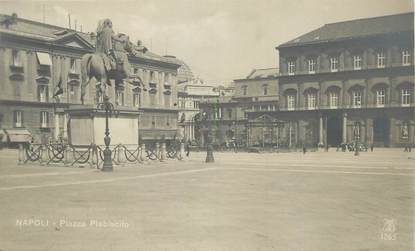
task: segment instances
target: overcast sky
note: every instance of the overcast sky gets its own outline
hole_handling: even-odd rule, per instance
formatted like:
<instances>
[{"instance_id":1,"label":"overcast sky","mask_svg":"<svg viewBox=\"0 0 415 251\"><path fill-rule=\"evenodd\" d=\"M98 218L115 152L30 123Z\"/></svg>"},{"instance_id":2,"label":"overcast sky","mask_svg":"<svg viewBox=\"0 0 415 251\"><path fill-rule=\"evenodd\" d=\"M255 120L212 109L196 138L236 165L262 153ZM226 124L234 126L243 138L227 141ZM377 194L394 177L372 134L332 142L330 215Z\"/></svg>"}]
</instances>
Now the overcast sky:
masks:
<instances>
[{"instance_id":1,"label":"overcast sky","mask_svg":"<svg viewBox=\"0 0 415 251\"><path fill-rule=\"evenodd\" d=\"M81 24L84 31L95 31L99 19L108 18L112 19L114 31L128 34L134 42L140 38L149 49L161 55L170 54L184 60L196 75L210 83L224 83L233 79L246 77L253 68L271 68L277 65L277 52L274 48L280 44L319 27L326 23L413 11L413 0L261 0L176 0L92 1L9 1L0 0L0 9L3 14L17 13L19 17L40 21L61 26L68 27L68 14L71 13L72 29L76 19L78 30Z\"/></svg>"}]
</instances>

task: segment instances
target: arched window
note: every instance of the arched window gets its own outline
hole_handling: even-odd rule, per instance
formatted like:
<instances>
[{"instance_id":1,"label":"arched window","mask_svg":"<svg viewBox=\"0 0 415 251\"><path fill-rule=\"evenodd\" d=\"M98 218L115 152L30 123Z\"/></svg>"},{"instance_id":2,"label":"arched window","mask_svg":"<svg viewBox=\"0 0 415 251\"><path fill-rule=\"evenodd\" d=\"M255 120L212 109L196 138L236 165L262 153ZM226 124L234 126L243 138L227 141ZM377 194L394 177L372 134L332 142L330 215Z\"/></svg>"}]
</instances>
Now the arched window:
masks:
<instances>
[{"instance_id":1,"label":"arched window","mask_svg":"<svg viewBox=\"0 0 415 251\"><path fill-rule=\"evenodd\" d=\"M285 103L287 110L295 110L296 106L296 101L297 91L293 89L289 89L284 92L285 99Z\"/></svg>"},{"instance_id":2,"label":"arched window","mask_svg":"<svg viewBox=\"0 0 415 251\"><path fill-rule=\"evenodd\" d=\"M317 90L313 88L308 88L310 89L305 90L304 95L305 93L305 97L306 109L308 110L312 110L316 109L317 105Z\"/></svg>"},{"instance_id":3,"label":"arched window","mask_svg":"<svg viewBox=\"0 0 415 251\"><path fill-rule=\"evenodd\" d=\"M413 84L408 82L406 82L401 84L397 87L400 103L401 106L410 106L412 102L413 99L412 95L413 91Z\"/></svg>"},{"instance_id":4,"label":"arched window","mask_svg":"<svg viewBox=\"0 0 415 251\"><path fill-rule=\"evenodd\" d=\"M354 108L359 108L361 107L363 103L363 99L364 87L360 85L355 85L349 89L350 96L351 100L351 106Z\"/></svg>"},{"instance_id":5,"label":"arched window","mask_svg":"<svg viewBox=\"0 0 415 251\"><path fill-rule=\"evenodd\" d=\"M330 108L336 108L340 105L339 104L340 88L336 86L332 86L328 88L327 89L327 104L329 107Z\"/></svg>"},{"instance_id":6,"label":"arched window","mask_svg":"<svg viewBox=\"0 0 415 251\"><path fill-rule=\"evenodd\" d=\"M383 107L386 105L387 101L387 91L388 85L384 83L378 83L380 84L376 84L372 89L372 91L374 95L374 103L376 107Z\"/></svg>"}]
</instances>

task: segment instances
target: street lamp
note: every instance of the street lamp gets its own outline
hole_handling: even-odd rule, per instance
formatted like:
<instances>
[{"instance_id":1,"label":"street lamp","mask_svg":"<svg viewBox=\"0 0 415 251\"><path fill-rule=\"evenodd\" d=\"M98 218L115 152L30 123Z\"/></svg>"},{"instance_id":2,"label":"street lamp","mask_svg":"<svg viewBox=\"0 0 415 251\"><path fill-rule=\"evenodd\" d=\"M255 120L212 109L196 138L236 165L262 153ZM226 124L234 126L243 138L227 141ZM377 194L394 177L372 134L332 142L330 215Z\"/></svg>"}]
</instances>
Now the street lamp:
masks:
<instances>
[{"instance_id":1,"label":"street lamp","mask_svg":"<svg viewBox=\"0 0 415 251\"><path fill-rule=\"evenodd\" d=\"M206 147L207 151L205 163L212 163L214 162L213 149L212 142L213 138L211 124L210 126L210 121L208 120L208 116L206 112L203 112L202 116L202 120L204 129L204 135L206 135Z\"/></svg>"},{"instance_id":2,"label":"street lamp","mask_svg":"<svg viewBox=\"0 0 415 251\"><path fill-rule=\"evenodd\" d=\"M354 124L354 131L355 145L355 149L354 156L358 156L359 154L359 146L358 141L359 143L360 129L360 123L356 121Z\"/></svg>"},{"instance_id":3,"label":"street lamp","mask_svg":"<svg viewBox=\"0 0 415 251\"><path fill-rule=\"evenodd\" d=\"M106 172L110 172L113 171L112 156L112 152L109 147L111 141L109 129L109 118L114 111L114 105L110 102L109 98L106 94L103 98L103 102L102 103L98 103L97 108L98 109L105 110L105 136L104 138L105 148L103 152L104 154L104 161L102 171Z\"/></svg>"}]
</instances>

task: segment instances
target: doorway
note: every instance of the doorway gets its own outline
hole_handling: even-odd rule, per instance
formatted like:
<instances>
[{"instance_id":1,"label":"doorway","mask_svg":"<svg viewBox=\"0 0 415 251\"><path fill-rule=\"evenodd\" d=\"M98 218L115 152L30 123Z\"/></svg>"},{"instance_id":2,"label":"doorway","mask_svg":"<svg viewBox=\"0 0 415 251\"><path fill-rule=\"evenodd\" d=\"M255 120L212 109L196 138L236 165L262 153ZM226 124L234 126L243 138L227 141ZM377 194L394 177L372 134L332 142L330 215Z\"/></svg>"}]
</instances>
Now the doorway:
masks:
<instances>
[{"instance_id":1,"label":"doorway","mask_svg":"<svg viewBox=\"0 0 415 251\"><path fill-rule=\"evenodd\" d=\"M335 147L339 146L342 142L342 121L340 117L338 116L331 116L333 117L328 117L327 122L327 142L328 146Z\"/></svg>"},{"instance_id":2,"label":"doorway","mask_svg":"<svg viewBox=\"0 0 415 251\"><path fill-rule=\"evenodd\" d=\"M387 147L389 146L389 142L390 126L389 119L385 118L375 118L373 124L373 143L375 146L382 147Z\"/></svg>"}]
</instances>

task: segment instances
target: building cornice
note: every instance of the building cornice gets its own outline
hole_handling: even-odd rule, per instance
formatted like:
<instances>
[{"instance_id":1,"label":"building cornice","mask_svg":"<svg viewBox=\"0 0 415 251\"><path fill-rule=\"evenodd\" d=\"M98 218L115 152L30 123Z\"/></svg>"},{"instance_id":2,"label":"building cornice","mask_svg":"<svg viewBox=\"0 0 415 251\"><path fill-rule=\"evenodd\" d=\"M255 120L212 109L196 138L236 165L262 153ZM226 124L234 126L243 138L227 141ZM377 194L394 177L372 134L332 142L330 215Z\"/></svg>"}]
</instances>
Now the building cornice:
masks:
<instances>
[{"instance_id":1,"label":"building cornice","mask_svg":"<svg viewBox=\"0 0 415 251\"><path fill-rule=\"evenodd\" d=\"M303 47L322 46L330 46L327 44L334 43L339 43L344 42L357 41L375 39L381 37L394 37L405 34L413 34L414 32L413 30L410 30L406 31L394 32L375 34L360 36L348 37L332 39L325 40L321 40L306 42L301 43L283 44L280 45L275 47L276 50L295 48Z\"/></svg>"}]
</instances>

